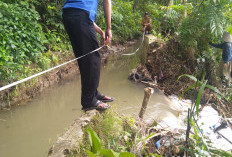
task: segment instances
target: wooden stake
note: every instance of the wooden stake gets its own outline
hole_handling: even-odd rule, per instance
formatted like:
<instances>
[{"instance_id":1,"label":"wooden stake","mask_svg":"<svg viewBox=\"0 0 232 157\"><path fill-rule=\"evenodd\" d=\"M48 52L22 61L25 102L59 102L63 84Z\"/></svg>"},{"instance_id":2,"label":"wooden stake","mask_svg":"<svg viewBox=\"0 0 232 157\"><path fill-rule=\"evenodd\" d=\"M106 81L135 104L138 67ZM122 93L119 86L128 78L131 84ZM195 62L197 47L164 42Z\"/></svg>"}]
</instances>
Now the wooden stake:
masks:
<instances>
[{"instance_id":1,"label":"wooden stake","mask_svg":"<svg viewBox=\"0 0 232 157\"><path fill-rule=\"evenodd\" d=\"M151 93L152 95L154 91L153 88L147 87L149 88L145 88L144 91L144 97L141 109L139 115L139 116L142 120L145 113L148 103L151 97Z\"/></svg>"}]
</instances>

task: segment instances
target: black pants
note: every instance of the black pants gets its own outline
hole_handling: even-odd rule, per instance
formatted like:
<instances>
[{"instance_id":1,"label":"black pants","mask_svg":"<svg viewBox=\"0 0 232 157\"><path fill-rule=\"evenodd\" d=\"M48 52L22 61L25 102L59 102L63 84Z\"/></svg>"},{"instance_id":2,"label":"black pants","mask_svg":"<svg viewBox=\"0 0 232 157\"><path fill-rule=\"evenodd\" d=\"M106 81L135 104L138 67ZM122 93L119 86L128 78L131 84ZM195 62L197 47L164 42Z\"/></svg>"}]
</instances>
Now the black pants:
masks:
<instances>
[{"instance_id":1,"label":"black pants","mask_svg":"<svg viewBox=\"0 0 232 157\"><path fill-rule=\"evenodd\" d=\"M63 23L71 41L72 46L76 57L78 57L90 52L98 48L99 47L98 43L95 29L93 23L89 18L89 14L85 11L80 9L74 9L70 8L68 9L64 9L63 12ZM92 106L97 103L97 97L100 93L97 90L99 83L100 75L100 71L101 61L99 52L95 52L82 58L78 60L79 69L80 69L82 89L81 103L83 107L84 108Z\"/></svg>"}]
</instances>

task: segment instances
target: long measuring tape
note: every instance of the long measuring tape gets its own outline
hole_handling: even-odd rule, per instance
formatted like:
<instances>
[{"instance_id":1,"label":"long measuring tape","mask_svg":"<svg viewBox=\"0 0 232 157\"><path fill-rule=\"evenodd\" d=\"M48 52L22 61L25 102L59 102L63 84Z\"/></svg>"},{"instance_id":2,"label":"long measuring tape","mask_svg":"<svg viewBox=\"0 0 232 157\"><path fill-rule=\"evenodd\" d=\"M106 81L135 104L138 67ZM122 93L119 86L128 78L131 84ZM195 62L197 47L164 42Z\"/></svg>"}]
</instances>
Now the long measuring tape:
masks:
<instances>
[{"instance_id":1,"label":"long measuring tape","mask_svg":"<svg viewBox=\"0 0 232 157\"><path fill-rule=\"evenodd\" d=\"M73 62L82 58L88 55L98 51L102 49L105 45L102 46L86 54L76 58L67 62L54 67L49 69L33 75L29 77L23 79L12 83L8 85L1 87L0 88L0 92L12 87L27 81L39 76L49 72L63 66ZM144 30L142 41L140 45L136 50L135 52L126 54L121 54L124 56L128 56L133 55L137 53L141 47L144 41L145 33L145 32Z\"/></svg>"},{"instance_id":2,"label":"long measuring tape","mask_svg":"<svg viewBox=\"0 0 232 157\"><path fill-rule=\"evenodd\" d=\"M80 59L88 55L100 50L104 47L104 45L86 54L76 58L67 62L54 67L49 69L36 74L26 78L12 83L8 85L4 86L0 88L0 92L7 89L22 83L34 78L49 72L60 67L75 61Z\"/></svg>"},{"instance_id":3,"label":"long measuring tape","mask_svg":"<svg viewBox=\"0 0 232 157\"><path fill-rule=\"evenodd\" d=\"M140 45L136 50L135 52L126 54L121 54L124 56L128 56L136 54L139 50L143 44L145 36L145 30L143 33L143 37Z\"/></svg>"}]
</instances>

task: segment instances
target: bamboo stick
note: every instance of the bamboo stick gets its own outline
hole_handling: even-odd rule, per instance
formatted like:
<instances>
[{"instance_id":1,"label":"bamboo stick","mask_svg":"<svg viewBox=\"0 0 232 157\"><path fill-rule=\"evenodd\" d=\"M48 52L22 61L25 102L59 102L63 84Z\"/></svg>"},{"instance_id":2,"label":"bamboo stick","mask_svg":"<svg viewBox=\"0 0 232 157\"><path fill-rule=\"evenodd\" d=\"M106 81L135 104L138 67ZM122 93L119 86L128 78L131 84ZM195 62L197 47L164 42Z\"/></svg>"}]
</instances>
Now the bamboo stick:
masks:
<instances>
[{"instance_id":1,"label":"bamboo stick","mask_svg":"<svg viewBox=\"0 0 232 157\"><path fill-rule=\"evenodd\" d=\"M144 89L144 97L141 109L139 115L140 119L143 119L147 106L152 94L154 93L154 89L149 87L148 87Z\"/></svg>"}]
</instances>

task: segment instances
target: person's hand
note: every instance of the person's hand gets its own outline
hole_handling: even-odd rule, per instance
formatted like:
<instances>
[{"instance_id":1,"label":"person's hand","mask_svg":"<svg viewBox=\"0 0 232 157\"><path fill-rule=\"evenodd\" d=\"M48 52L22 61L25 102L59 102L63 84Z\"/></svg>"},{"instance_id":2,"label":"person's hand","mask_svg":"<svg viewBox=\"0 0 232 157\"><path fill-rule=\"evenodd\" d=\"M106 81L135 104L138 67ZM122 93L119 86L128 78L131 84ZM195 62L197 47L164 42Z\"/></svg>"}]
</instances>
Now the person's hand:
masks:
<instances>
[{"instance_id":1,"label":"person's hand","mask_svg":"<svg viewBox=\"0 0 232 157\"><path fill-rule=\"evenodd\" d=\"M104 43L105 41L105 36L106 38L105 33L96 23L94 23L94 27L97 33L99 33L101 36Z\"/></svg>"},{"instance_id":2,"label":"person's hand","mask_svg":"<svg viewBox=\"0 0 232 157\"><path fill-rule=\"evenodd\" d=\"M104 43L105 41L105 32L101 30L102 31L98 34L100 34L103 41Z\"/></svg>"},{"instance_id":3,"label":"person's hand","mask_svg":"<svg viewBox=\"0 0 232 157\"><path fill-rule=\"evenodd\" d=\"M111 42L112 38L112 34L111 29L107 29L105 33L104 44L105 45L107 45Z\"/></svg>"}]
</instances>

